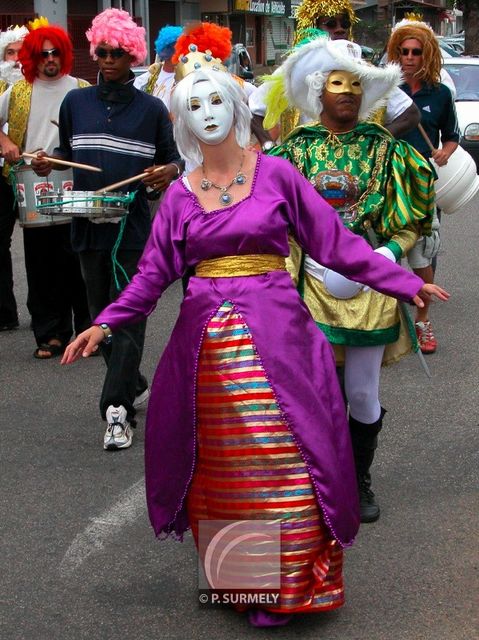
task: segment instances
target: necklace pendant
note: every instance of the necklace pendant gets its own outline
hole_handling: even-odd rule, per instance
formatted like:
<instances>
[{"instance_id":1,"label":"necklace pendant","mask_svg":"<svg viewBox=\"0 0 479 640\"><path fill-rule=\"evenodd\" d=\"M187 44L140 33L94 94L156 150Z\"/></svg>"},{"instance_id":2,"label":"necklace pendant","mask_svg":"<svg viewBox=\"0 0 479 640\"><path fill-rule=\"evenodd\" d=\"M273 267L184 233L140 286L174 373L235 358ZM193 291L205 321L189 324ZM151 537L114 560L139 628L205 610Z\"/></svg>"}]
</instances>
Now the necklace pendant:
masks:
<instances>
[{"instance_id":1,"label":"necklace pendant","mask_svg":"<svg viewBox=\"0 0 479 640\"><path fill-rule=\"evenodd\" d=\"M222 206L226 206L230 204L231 203L233 199L230 193L225 190L221 193L219 200L219 201Z\"/></svg>"},{"instance_id":2,"label":"necklace pendant","mask_svg":"<svg viewBox=\"0 0 479 640\"><path fill-rule=\"evenodd\" d=\"M203 178L200 185L202 190L206 191L210 189L212 186L212 182L206 178Z\"/></svg>"},{"instance_id":3,"label":"necklace pendant","mask_svg":"<svg viewBox=\"0 0 479 640\"><path fill-rule=\"evenodd\" d=\"M239 172L238 173L235 178L235 183L239 184L241 185L246 183L246 177L243 173Z\"/></svg>"}]
</instances>

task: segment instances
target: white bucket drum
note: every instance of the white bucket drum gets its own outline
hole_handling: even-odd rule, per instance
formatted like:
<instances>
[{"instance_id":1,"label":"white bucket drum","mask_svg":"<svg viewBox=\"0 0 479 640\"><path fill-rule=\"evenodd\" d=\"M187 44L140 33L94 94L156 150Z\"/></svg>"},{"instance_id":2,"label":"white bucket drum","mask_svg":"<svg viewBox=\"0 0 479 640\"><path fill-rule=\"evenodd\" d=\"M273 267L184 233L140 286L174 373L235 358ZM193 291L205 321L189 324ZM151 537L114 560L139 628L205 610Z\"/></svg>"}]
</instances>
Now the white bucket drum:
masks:
<instances>
[{"instance_id":1,"label":"white bucket drum","mask_svg":"<svg viewBox=\"0 0 479 640\"><path fill-rule=\"evenodd\" d=\"M39 205L41 211L54 217L61 215L66 215L74 217L82 217L98 221L111 221L122 218L128 213L129 199L128 194L118 192L106 192L102 194L97 194L92 191L73 191L67 191L46 193L38 198L37 206Z\"/></svg>"},{"instance_id":2,"label":"white bucket drum","mask_svg":"<svg viewBox=\"0 0 479 640\"><path fill-rule=\"evenodd\" d=\"M446 214L450 214L454 213L470 201L476 194L479 190L479 177L477 173L476 165L471 155L460 146L458 146L449 159L447 164L440 167L431 159L439 179L435 181L436 205Z\"/></svg>"},{"instance_id":3,"label":"white bucket drum","mask_svg":"<svg viewBox=\"0 0 479 640\"><path fill-rule=\"evenodd\" d=\"M62 171L52 171L48 176L44 178L37 176L30 166L26 165L18 168L14 169L15 177L17 198L19 213L19 224L23 227L40 227L71 223L71 215L53 216L37 210L37 206L41 197L49 193L56 192L65 192L73 188L72 170Z\"/></svg>"}]
</instances>

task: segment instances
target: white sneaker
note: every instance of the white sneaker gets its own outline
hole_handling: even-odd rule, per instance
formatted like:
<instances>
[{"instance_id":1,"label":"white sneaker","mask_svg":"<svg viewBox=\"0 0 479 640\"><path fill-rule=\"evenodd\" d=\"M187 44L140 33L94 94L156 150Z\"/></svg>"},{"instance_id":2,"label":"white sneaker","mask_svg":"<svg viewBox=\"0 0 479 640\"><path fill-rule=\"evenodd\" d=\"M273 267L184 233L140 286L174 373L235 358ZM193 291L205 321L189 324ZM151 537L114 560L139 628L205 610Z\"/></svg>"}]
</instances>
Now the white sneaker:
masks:
<instances>
[{"instance_id":1,"label":"white sneaker","mask_svg":"<svg viewBox=\"0 0 479 640\"><path fill-rule=\"evenodd\" d=\"M117 407L110 405L107 410L106 414L106 418L108 425L104 437L104 450L116 450L130 447L132 443L132 430L128 421L126 420L127 414L126 410L123 405Z\"/></svg>"},{"instance_id":2,"label":"white sneaker","mask_svg":"<svg viewBox=\"0 0 479 640\"><path fill-rule=\"evenodd\" d=\"M133 407L137 408L147 401L150 394L148 386L144 391L134 398Z\"/></svg>"}]
</instances>

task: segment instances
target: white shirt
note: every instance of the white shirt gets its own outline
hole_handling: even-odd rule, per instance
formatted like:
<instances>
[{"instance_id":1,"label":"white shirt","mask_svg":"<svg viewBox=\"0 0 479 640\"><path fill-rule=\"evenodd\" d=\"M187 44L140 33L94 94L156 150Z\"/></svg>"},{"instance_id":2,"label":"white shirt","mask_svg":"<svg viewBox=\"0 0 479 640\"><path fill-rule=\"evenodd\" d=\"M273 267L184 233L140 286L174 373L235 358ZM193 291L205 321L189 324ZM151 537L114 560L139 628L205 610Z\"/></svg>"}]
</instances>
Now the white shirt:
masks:
<instances>
[{"instance_id":1,"label":"white shirt","mask_svg":"<svg viewBox=\"0 0 479 640\"><path fill-rule=\"evenodd\" d=\"M175 73L166 71L162 68L160 71L151 95L162 100L169 111L170 108L170 99L175 80ZM135 78L134 85L138 90L145 90L147 84L151 76L149 71Z\"/></svg>"},{"instance_id":2,"label":"white shirt","mask_svg":"<svg viewBox=\"0 0 479 640\"><path fill-rule=\"evenodd\" d=\"M59 145L59 128L50 121L53 120L58 121L60 106L66 94L71 90L78 87L78 82L76 78L66 75L57 80L48 80L34 79L31 103L24 146L24 151L34 152L40 149L52 154L54 148ZM12 86L0 96L0 126L8 122L8 113Z\"/></svg>"}]
</instances>

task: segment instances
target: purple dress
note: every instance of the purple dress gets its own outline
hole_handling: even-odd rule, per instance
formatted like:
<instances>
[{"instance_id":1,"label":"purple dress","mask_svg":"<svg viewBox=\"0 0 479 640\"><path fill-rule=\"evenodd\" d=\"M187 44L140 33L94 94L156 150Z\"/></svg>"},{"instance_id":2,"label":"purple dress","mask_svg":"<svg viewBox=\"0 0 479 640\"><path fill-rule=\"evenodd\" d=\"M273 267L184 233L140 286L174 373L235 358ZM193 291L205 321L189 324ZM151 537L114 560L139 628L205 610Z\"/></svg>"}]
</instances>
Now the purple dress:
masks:
<instances>
[{"instance_id":1,"label":"purple dress","mask_svg":"<svg viewBox=\"0 0 479 640\"><path fill-rule=\"evenodd\" d=\"M247 324L283 415L306 464L326 526L341 546L350 546L359 526L358 502L354 466L344 405L337 380L334 355L328 341L314 323L288 272L273 271L266 274L246 277L191 278L174 329L156 370L147 417L145 450L147 499L150 518L156 534L181 536L188 528L186 498L195 467L196 439L195 407L198 359L206 326L224 301L231 302ZM372 250L363 239L345 229L337 214L291 164L283 159L259 155L250 195L228 207L205 213L195 196L180 180L168 189L153 223L153 228L136 275L120 297L99 315L94 323L106 323L113 329L140 319L151 313L164 290L198 262L216 257L257 254L289 255L288 232L292 231L301 246L318 262L383 293L408 301L420 290L423 281Z\"/></svg>"}]
</instances>

